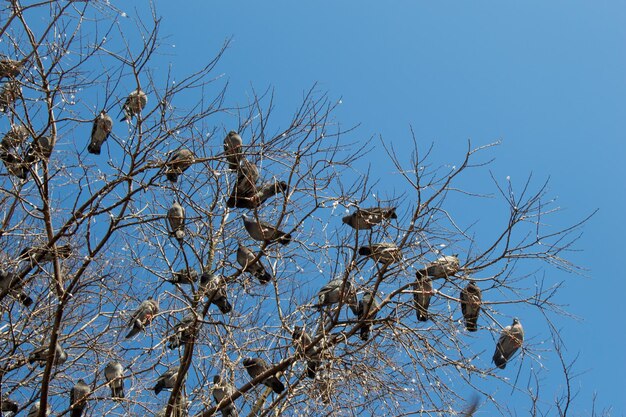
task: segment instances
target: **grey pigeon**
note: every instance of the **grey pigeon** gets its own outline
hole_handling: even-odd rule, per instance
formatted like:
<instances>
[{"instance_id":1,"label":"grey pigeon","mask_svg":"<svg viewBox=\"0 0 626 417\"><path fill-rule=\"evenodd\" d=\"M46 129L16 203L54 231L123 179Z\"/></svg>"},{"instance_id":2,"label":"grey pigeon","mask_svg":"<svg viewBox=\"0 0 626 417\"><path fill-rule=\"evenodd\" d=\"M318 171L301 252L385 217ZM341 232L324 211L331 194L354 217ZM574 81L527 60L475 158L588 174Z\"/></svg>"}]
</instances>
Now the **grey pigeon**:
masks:
<instances>
[{"instance_id":1,"label":"grey pigeon","mask_svg":"<svg viewBox=\"0 0 626 417\"><path fill-rule=\"evenodd\" d=\"M14 148L19 146L23 144L30 135L29 129L22 125L15 125L7 132L0 143L0 146L6 149Z\"/></svg>"},{"instance_id":2,"label":"grey pigeon","mask_svg":"<svg viewBox=\"0 0 626 417\"><path fill-rule=\"evenodd\" d=\"M37 402L34 402L29 411L27 415L27 417L38 417L40 413L40 401L35 401ZM52 412L52 410L49 401L46 408L45 417L49 416Z\"/></svg>"},{"instance_id":3,"label":"grey pigeon","mask_svg":"<svg viewBox=\"0 0 626 417\"><path fill-rule=\"evenodd\" d=\"M243 360L243 364L248 373L252 379L257 377L271 368L264 359L256 357L258 358L247 358ZM285 388L283 384L274 374L261 381L261 383L271 388L275 393L279 394L283 392Z\"/></svg>"},{"instance_id":4,"label":"grey pigeon","mask_svg":"<svg viewBox=\"0 0 626 417\"><path fill-rule=\"evenodd\" d=\"M234 131L230 131L227 135L224 140L224 149L227 160L229 165L229 169L234 171L239 167L239 162L243 156L243 151L242 149L243 143L242 139L238 133Z\"/></svg>"},{"instance_id":5,"label":"grey pigeon","mask_svg":"<svg viewBox=\"0 0 626 417\"><path fill-rule=\"evenodd\" d=\"M175 349L182 345L187 343L192 340L195 332L195 328L194 324L196 320L194 314L187 314L183 319L174 326L173 330L173 334L168 337L168 349Z\"/></svg>"},{"instance_id":6,"label":"grey pigeon","mask_svg":"<svg viewBox=\"0 0 626 417\"><path fill-rule=\"evenodd\" d=\"M277 241L283 245L288 245L291 241L291 235L279 230L274 226L266 222L249 217L244 214L242 217L246 230L253 239L259 241L270 242Z\"/></svg>"},{"instance_id":7,"label":"grey pigeon","mask_svg":"<svg viewBox=\"0 0 626 417\"><path fill-rule=\"evenodd\" d=\"M446 278L452 276L458 272L460 268L459 260L457 255L451 255L445 256L439 258L435 261L427 265L426 268L421 269L416 272L416 275L421 276L429 276L432 278Z\"/></svg>"},{"instance_id":8,"label":"grey pigeon","mask_svg":"<svg viewBox=\"0 0 626 417\"><path fill-rule=\"evenodd\" d=\"M17 77L20 73L22 69L23 65L22 61L13 60L8 58L0 59L0 79L5 78L13 78Z\"/></svg>"},{"instance_id":9,"label":"grey pigeon","mask_svg":"<svg viewBox=\"0 0 626 417\"><path fill-rule=\"evenodd\" d=\"M0 147L0 158L3 162L9 174L14 176L22 180L26 180L28 176L29 171L28 166L21 157L17 155L13 152Z\"/></svg>"},{"instance_id":10,"label":"grey pigeon","mask_svg":"<svg viewBox=\"0 0 626 417\"><path fill-rule=\"evenodd\" d=\"M100 155L102 145L107 139L112 131L113 125L113 119L103 109L98 116L94 119L90 138L90 142L88 146L88 152L96 155Z\"/></svg>"},{"instance_id":11,"label":"grey pigeon","mask_svg":"<svg viewBox=\"0 0 626 417\"><path fill-rule=\"evenodd\" d=\"M321 288L318 294L319 302L318 306L326 306L336 304L340 302L347 304L353 313L358 316L358 301L356 291L350 280L346 280L344 284L344 279L337 279L332 280Z\"/></svg>"},{"instance_id":12,"label":"grey pigeon","mask_svg":"<svg viewBox=\"0 0 626 417\"><path fill-rule=\"evenodd\" d=\"M173 182L177 182L179 176L191 166L195 161L195 156L191 150L184 148L182 148L174 152L167 164L166 172L166 177L169 181Z\"/></svg>"},{"instance_id":13,"label":"grey pigeon","mask_svg":"<svg viewBox=\"0 0 626 417\"><path fill-rule=\"evenodd\" d=\"M0 411L4 417L5 413L6 413L7 417L10 415L13 415L18 412L19 404L6 396L4 398L0 400ZM8 413L12 413L13 414L8 414Z\"/></svg>"},{"instance_id":14,"label":"grey pigeon","mask_svg":"<svg viewBox=\"0 0 626 417\"><path fill-rule=\"evenodd\" d=\"M258 279L261 284L265 284L272 280L272 275L268 272L259 259L255 261L256 255L250 249L243 245L239 244L237 255L237 261L242 268L244 272L250 273Z\"/></svg>"},{"instance_id":15,"label":"grey pigeon","mask_svg":"<svg viewBox=\"0 0 626 417\"><path fill-rule=\"evenodd\" d=\"M33 267L37 265L41 266L47 263L52 262L55 258L55 252L59 259L66 259L72 254L72 247L68 244L65 245L55 246L53 249L45 246L37 247L25 247L20 254L19 259L21 261L25 260L30 262L30 266Z\"/></svg>"},{"instance_id":16,"label":"grey pigeon","mask_svg":"<svg viewBox=\"0 0 626 417\"><path fill-rule=\"evenodd\" d=\"M91 388L87 385L83 379L79 379L75 385L72 388L70 392L70 401L71 417L81 417L86 406L86 397L88 397L91 392Z\"/></svg>"},{"instance_id":17,"label":"grey pigeon","mask_svg":"<svg viewBox=\"0 0 626 417\"><path fill-rule=\"evenodd\" d=\"M179 242L182 242L185 235L185 210L178 202L174 202L172 206L168 212L167 217L172 235L174 235Z\"/></svg>"},{"instance_id":18,"label":"grey pigeon","mask_svg":"<svg viewBox=\"0 0 626 417\"><path fill-rule=\"evenodd\" d=\"M360 336L362 340L367 341L369 338L371 327L371 320L375 320L379 306L376 300L374 295L371 290L366 290L363 295L362 299L359 301L358 310L358 316L359 320L366 321L362 326L360 330ZM371 315L370 312L374 312Z\"/></svg>"},{"instance_id":19,"label":"grey pigeon","mask_svg":"<svg viewBox=\"0 0 626 417\"><path fill-rule=\"evenodd\" d=\"M293 342L296 348L296 352L307 360L307 377L314 379L318 368L320 364L320 356L315 347L311 346L312 340L311 336L300 326L295 326L292 334Z\"/></svg>"},{"instance_id":20,"label":"grey pigeon","mask_svg":"<svg viewBox=\"0 0 626 417\"><path fill-rule=\"evenodd\" d=\"M120 398L124 398L124 382L123 384L124 371L123 366L118 362L109 362L106 366L104 371L106 379L111 388L111 397L114 399Z\"/></svg>"},{"instance_id":21,"label":"grey pigeon","mask_svg":"<svg viewBox=\"0 0 626 417\"><path fill-rule=\"evenodd\" d=\"M360 247L358 252L360 255L368 257L379 263L384 264L389 264L400 261L402 258L402 251L393 243L389 243L386 242L382 243L376 243L368 246L364 246Z\"/></svg>"},{"instance_id":22,"label":"grey pigeon","mask_svg":"<svg viewBox=\"0 0 626 417\"><path fill-rule=\"evenodd\" d=\"M428 321L429 319L428 309L433 292L432 280L427 276L418 275L414 287L414 303L416 310L417 317L419 321Z\"/></svg>"},{"instance_id":23,"label":"grey pigeon","mask_svg":"<svg viewBox=\"0 0 626 417\"><path fill-rule=\"evenodd\" d=\"M481 307L481 303L482 293L479 287L477 286L475 281L471 280L467 286L460 292L461 309L465 322L465 326L468 331L473 332L478 331L477 322Z\"/></svg>"},{"instance_id":24,"label":"grey pigeon","mask_svg":"<svg viewBox=\"0 0 626 417\"><path fill-rule=\"evenodd\" d=\"M132 337L144 330L146 325L150 324L155 315L159 312L159 307L157 301L151 298L149 298L141 303L139 307L136 309L131 318L128 325L131 329L126 336L127 339Z\"/></svg>"},{"instance_id":25,"label":"grey pigeon","mask_svg":"<svg viewBox=\"0 0 626 417\"><path fill-rule=\"evenodd\" d=\"M289 188L286 182L284 181L273 180L262 184L261 186L257 187L251 193L245 194L238 192L237 186L235 186L227 202L227 207L231 208L235 207L240 208L254 209L259 207L270 198L282 192L287 193Z\"/></svg>"},{"instance_id":26,"label":"grey pigeon","mask_svg":"<svg viewBox=\"0 0 626 417\"><path fill-rule=\"evenodd\" d=\"M173 273L173 278L168 281L174 284L190 285L198 281L198 273L196 270L183 268L183 269Z\"/></svg>"},{"instance_id":27,"label":"grey pigeon","mask_svg":"<svg viewBox=\"0 0 626 417\"><path fill-rule=\"evenodd\" d=\"M139 114L146 105L148 100L147 95L140 89L136 89L129 94L122 108L124 115L119 121L130 121L132 117Z\"/></svg>"},{"instance_id":28,"label":"grey pigeon","mask_svg":"<svg viewBox=\"0 0 626 417\"><path fill-rule=\"evenodd\" d=\"M10 79L10 80L6 82L0 90L0 111L6 112L17 99L20 95L22 90L19 82L14 79Z\"/></svg>"},{"instance_id":29,"label":"grey pigeon","mask_svg":"<svg viewBox=\"0 0 626 417\"><path fill-rule=\"evenodd\" d=\"M159 376L154 387L154 391L157 395L164 389L172 389L175 383L178 376L179 366L168 368L166 372L165 372Z\"/></svg>"},{"instance_id":30,"label":"grey pigeon","mask_svg":"<svg viewBox=\"0 0 626 417\"><path fill-rule=\"evenodd\" d=\"M48 160L52 153L54 147L54 143L51 137L47 136L41 136L34 138L26 152L25 163L32 164L41 160Z\"/></svg>"},{"instance_id":31,"label":"grey pigeon","mask_svg":"<svg viewBox=\"0 0 626 417\"><path fill-rule=\"evenodd\" d=\"M202 274L200 284L208 300L219 309L222 314L226 314L232 312L232 306L228 301L226 289L226 283L224 279L221 275L217 275L206 272Z\"/></svg>"},{"instance_id":32,"label":"grey pigeon","mask_svg":"<svg viewBox=\"0 0 626 417\"><path fill-rule=\"evenodd\" d=\"M4 293L8 293L14 295L24 306L29 307L33 302L32 298L27 295L22 289L23 287L23 283L20 279L20 276L17 274L12 272L8 272L0 269L0 291Z\"/></svg>"},{"instance_id":33,"label":"grey pigeon","mask_svg":"<svg viewBox=\"0 0 626 417\"><path fill-rule=\"evenodd\" d=\"M40 367L42 368L46 365L49 355L48 344L34 350L29 356L28 362L31 364L38 362ZM57 342L55 346L55 350L54 354L53 365L60 365L64 363L67 359L68 355L67 354L58 342Z\"/></svg>"},{"instance_id":34,"label":"grey pigeon","mask_svg":"<svg viewBox=\"0 0 626 417\"><path fill-rule=\"evenodd\" d=\"M217 406L219 406L223 399L232 396L235 392L235 387L227 381L226 381L219 375L215 375L213 379L212 395ZM233 403L227 404L229 405L224 405L221 409L222 417L235 417L237 416L235 407Z\"/></svg>"},{"instance_id":35,"label":"grey pigeon","mask_svg":"<svg viewBox=\"0 0 626 417\"><path fill-rule=\"evenodd\" d=\"M512 325L506 326L503 330L497 343L493 357L493 361L498 368L505 369L507 362L523 344L524 336L524 331L522 326L518 319L514 317Z\"/></svg>"},{"instance_id":36,"label":"grey pigeon","mask_svg":"<svg viewBox=\"0 0 626 417\"><path fill-rule=\"evenodd\" d=\"M343 217L342 222L357 230L372 229L373 226L378 224L387 219L396 219L397 217L395 212L396 208L395 207L387 208L376 207L374 208L359 209L352 214Z\"/></svg>"}]
</instances>

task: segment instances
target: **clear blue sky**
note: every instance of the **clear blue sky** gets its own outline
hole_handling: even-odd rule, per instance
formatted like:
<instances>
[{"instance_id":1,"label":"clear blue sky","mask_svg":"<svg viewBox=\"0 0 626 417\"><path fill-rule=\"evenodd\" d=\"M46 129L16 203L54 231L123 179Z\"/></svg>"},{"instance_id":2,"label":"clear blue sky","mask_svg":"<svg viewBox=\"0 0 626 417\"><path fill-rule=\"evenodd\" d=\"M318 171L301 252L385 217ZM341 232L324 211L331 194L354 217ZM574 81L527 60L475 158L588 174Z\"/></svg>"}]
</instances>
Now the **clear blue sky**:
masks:
<instances>
[{"instance_id":1,"label":"clear blue sky","mask_svg":"<svg viewBox=\"0 0 626 417\"><path fill-rule=\"evenodd\" d=\"M413 126L420 145L435 144L436 162L457 162L470 138L476 146L500 139L503 144L492 153L497 159L490 169L500 181L508 175L518 186L531 171L538 182L550 176L550 195L558 196L562 226L579 220L599 207L599 212L587 225L577 247L584 251L570 255L570 260L589 269L586 278L546 268L545 273L552 281L567 281L558 299L582 321L563 319L557 322L567 343L569 359L579 355L574 389L579 391L572 415L589 415L593 392L598 393L598 407L613 407L613 416L626 413L624 347L626 336L621 319L626 313L623 297L626 285L619 263L623 258L626 164L626 2L611 1L532 1L516 2L475 1L471 2L362 1L272 2L245 1L225 2L188 1L184 3L157 1L157 12L164 16L162 34L167 36L162 63L171 62L181 74L199 67L212 57L228 36L234 40L217 69L230 81L229 103L246 104L253 87L260 91L270 86L275 89L277 107L275 117L286 121L306 90L315 82L333 98L342 100L336 119L345 126L362 123L353 137L380 135L399 149L409 141L409 126ZM371 155L376 174L383 175L389 167ZM551 380L548 375L544 401L552 400ZM489 187L488 175L475 178ZM532 324L526 322L527 336L533 333Z\"/></svg>"}]
</instances>

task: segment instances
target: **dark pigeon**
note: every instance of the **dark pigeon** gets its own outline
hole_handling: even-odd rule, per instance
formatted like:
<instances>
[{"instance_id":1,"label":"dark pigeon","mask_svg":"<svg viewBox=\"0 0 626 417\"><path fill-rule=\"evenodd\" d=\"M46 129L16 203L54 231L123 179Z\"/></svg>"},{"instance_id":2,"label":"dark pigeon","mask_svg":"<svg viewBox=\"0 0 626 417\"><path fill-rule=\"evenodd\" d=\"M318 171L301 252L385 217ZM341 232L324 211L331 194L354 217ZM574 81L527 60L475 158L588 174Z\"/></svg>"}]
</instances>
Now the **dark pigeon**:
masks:
<instances>
[{"instance_id":1,"label":"dark pigeon","mask_svg":"<svg viewBox=\"0 0 626 417\"><path fill-rule=\"evenodd\" d=\"M103 109L98 116L94 119L90 138L90 142L88 146L88 152L96 155L100 155L102 145L107 139L112 131L113 125L113 119Z\"/></svg>"},{"instance_id":2,"label":"dark pigeon","mask_svg":"<svg viewBox=\"0 0 626 417\"><path fill-rule=\"evenodd\" d=\"M522 326L518 319L514 317L512 325L507 326L504 328L498 341L496 347L493 357L493 361L498 368L505 369L508 361L523 344L524 336L524 331Z\"/></svg>"},{"instance_id":3,"label":"dark pigeon","mask_svg":"<svg viewBox=\"0 0 626 417\"><path fill-rule=\"evenodd\" d=\"M172 206L168 211L167 217L171 232L172 235L180 242L182 242L185 236L185 210L178 202L174 202Z\"/></svg>"},{"instance_id":4,"label":"dark pigeon","mask_svg":"<svg viewBox=\"0 0 626 417\"><path fill-rule=\"evenodd\" d=\"M135 311L132 316L130 320L128 326L132 328L126 336L127 339L133 337L141 331L145 330L145 326L151 323L154 317L159 311L159 307L157 301L151 298L149 298L141 303L139 307Z\"/></svg>"},{"instance_id":5,"label":"dark pigeon","mask_svg":"<svg viewBox=\"0 0 626 417\"><path fill-rule=\"evenodd\" d=\"M253 379L257 377L271 368L264 359L260 358L247 358L243 360L243 364L251 378ZM275 393L279 394L283 392L285 388L283 384L274 374L261 381L261 383L271 388Z\"/></svg>"},{"instance_id":6,"label":"dark pigeon","mask_svg":"<svg viewBox=\"0 0 626 417\"><path fill-rule=\"evenodd\" d=\"M319 302L318 306L326 306L336 304L340 302L347 304L353 313L358 316L358 301L356 291L352 283L348 280L344 281L343 279L332 280L321 288L318 294Z\"/></svg>"},{"instance_id":7,"label":"dark pigeon","mask_svg":"<svg viewBox=\"0 0 626 417\"><path fill-rule=\"evenodd\" d=\"M164 389L172 389L175 383L178 376L179 366L174 366L176 367L171 367L165 372L159 376L154 387L154 392L158 395Z\"/></svg>"},{"instance_id":8,"label":"dark pigeon","mask_svg":"<svg viewBox=\"0 0 626 417\"><path fill-rule=\"evenodd\" d=\"M0 143L0 146L5 149L16 148L20 146L27 140L30 135L29 129L22 125L15 125L7 132Z\"/></svg>"},{"instance_id":9,"label":"dark pigeon","mask_svg":"<svg viewBox=\"0 0 626 417\"><path fill-rule=\"evenodd\" d=\"M393 243L388 243L377 243L367 246L360 247L358 253L360 255L368 257L382 264L389 264L397 262L402 259L402 251Z\"/></svg>"},{"instance_id":10,"label":"dark pigeon","mask_svg":"<svg viewBox=\"0 0 626 417\"><path fill-rule=\"evenodd\" d=\"M272 276L266 269L261 262L260 259L254 262L253 262L256 256L249 248L240 244L238 248L237 255L237 261L242 268L244 272L248 272L257 278L261 284L265 284L272 280Z\"/></svg>"},{"instance_id":11,"label":"dark pigeon","mask_svg":"<svg viewBox=\"0 0 626 417\"><path fill-rule=\"evenodd\" d=\"M395 212L396 207L388 208L374 207L376 208L359 209L350 215L343 217L342 222L357 230L372 229L373 226L378 224L387 219L397 219L397 216Z\"/></svg>"},{"instance_id":12,"label":"dark pigeon","mask_svg":"<svg viewBox=\"0 0 626 417\"><path fill-rule=\"evenodd\" d=\"M286 182L275 180L274 181L266 182L256 188L256 192L244 195L237 193L237 187L235 186L227 202L227 207L232 208L241 208L252 209L260 207L262 204L270 198L280 193L287 193L289 188Z\"/></svg>"},{"instance_id":13,"label":"dark pigeon","mask_svg":"<svg viewBox=\"0 0 626 417\"><path fill-rule=\"evenodd\" d=\"M46 364L49 358L49 353L48 344L36 349L29 355L28 361L31 365L38 361L40 367L43 368ZM53 363L53 365L61 365L68 359L68 355L57 341L55 348Z\"/></svg>"},{"instance_id":14,"label":"dark pigeon","mask_svg":"<svg viewBox=\"0 0 626 417\"><path fill-rule=\"evenodd\" d=\"M446 278L452 276L458 272L460 268L459 260L457 255L451 255L449 256L444 256L439 258L435 261L427 265L426 268L421 269L416 272L417 276L428 276L432 278Z\"/></svg>"},{"instance_id":15,"label":"dark pigeon","mask_svg":"<svg viewBox=\"0 0 626 417\"><path fill-rule=\"evenodd\" d=\"M432 280L427 276L418 275L414 287L414 301L417 317L419 321L428 321L429 319L428 309L433 292Z\"/></svg>"},{"instance_id":16,"label":"dark pigeon","mask_svg":"<svg viewBox=\"0 0 626 417\"><path fill-rule=\"evenodd\" d=\"M232 306L228 300L226 289L226 283L224 279L221 275L217 275L206 272L202 274L200 284L208 300L219 309L222 314L229 314L232 310Z\"/></svg>"},{"instance_id":17,"label":"dark pigeon","mask_svg":"<svg viewBox=\"0 0 626 417\"><path fill-rule=\"evenodd\" d=\"M175 284L186 285L190 285L198 281L198 273L196 270L183 268L183 269L173 273L172 279L168 282Z\"/></svg>"},{"instance_id":18,"label":"dark pigeon","mask_svg":"<svg viewBox=\"0 0 626 417\"><path fill-rule=\"evenodd\" d=\"M55 252L59 259L68 259L72 252L72 247L68 244L57 247L51 248L45 246L37 247L25 247L20 254L19 258L20 262L25 260L30 262L30 266L33 267L37 265L42 266L47 263L54 261L55 260Z\"/></svg>"},{"instance_id":19,"label":"dark pigeon","mask_svg":"<svg viewBox=\"0 0 626 417\"><path fill-rule=\"evenodd\" d=\"M360 336L363 341L367 341L369 339L371 328L371 321L375 319L376 317L379 306L376 300L374 295L371 290L366 290L363 295L362 299L359 301L358 310L358 318L362 321L367 321L362 326L360 330ZM371 315L370 312L374 312Z\"/></svg>"},{"instance_id":20,"label":"dark pigeon","mask_svg":"<svg viewBox=\"0 0 626 417\"><path fill-rule=\"evenodd\" d=\"M168 337L168 349L175 349L191 341L195 333L195 328L194 324L196 320L194 314L189 314L184 316L182 320L175 325L173 329L173 334Z\"/></svg>"},{"instance_id":21,"label":"dark pigeon","mask_svg":"<svg viewBox=\"0 0 626 417\"><path fill-rule=\"evenodd\" d=\"M5 396L1 401L0 399L0 410L3 414L1 415L4 415L4 413L13 413L10 415L14 415L17 412L19 408L19 404L16 402Z\"/></svg>"},{"instance_id":22,"label":"dark pigeon","mask_svg":"<svg viewBox=\"0 0 626 417\"><path fill-rule=\"evenodd\" d=\"M297 354L306 359L307 363L307 377L314 379L316 375L317 369L320 365L320 356L315 347L311 346L312 340L311 336L300 326L295 326L292 335L294 345L295 345Z\"/></svg>"},{"instance_id":23,"label":"dark pigeon","mask_svg":"<svg viewBox=\"0 0 626 417\"><path fill-rule=\"evenodd\" d=\"M104 371L105 377L111 388L111 395L113 399L118 399L124 398L124 386L123 382L124 372L123 366L118 362L109 362L106 366Z\"/></svg>"},{"instance_id":24,"label":"dark pigeon","mask_svg":"<svg viewBox=\"0 0 626 417\"><path fill-rule=\"evenodd\" d=\"M195 161L195 156L191 150L183 148L178 150L173 154L171 158L167 164L166 173L166 177L169 181L173 182L177 182L179 176L189 168Z\"/></svg>"},{"instance_id":25,"label":"dark pigeon","mask_svg":"<svg viewBox=\"0 0 626 417\"><path fill-rule=\"evenodd\" d=\"M81 417L87 404L86 399L91 392L91 388L87 385L83 379L79 379L75 385L72 388L70 392L70 401L71 417Z\"/></svg>"},{"instance_id":26,"label":"dark pigeon","mask_svg":"<svg viewBox=\"0 0 626 417\"><path fill-rule=\"evenodd\" d=\"M11 294L19 300L25 307L29 307L33 302L32 298L27 295L22 289L23 287L23 283L20 279L19 275L15 273L2 270L0 270L0 292L7 293Z\"/></svg>"},{"instance_id":27,"label":"dark pigeon","mask_svg":"<svg viewBox=\"0 0 626 417\"><path fill-rule=\"evenodd\" d=\"M481 307L481 302L482 294L480 288L477 286L475 281L471 280L467 286L460 292L461 309L465 322L465 326L468 331L473 332L478 331L477 322Z\"/></svg>"},{"instance_id":28,"label":"dark pigeon","mask_svg":"<svg viewBox=\"0 0 626 417\"><path fill-rule=\"evenodd\" d=\"M11 60L13 59L5 58L0 60L0 79L5 78L13 78L17 77L20 73L23 67L23 61Z\"/></svg>"},{"instance_id":29,"label":"dark pigeon","mask_svg":"<svg viewBox=\"0 0 626 417\"><path fill-rule=\"evenodd\" d=\"M261 220L258 221L255 219L242 214L243 223L246 229L249 234L254 240L266 242L270 242L277 241L283 245L288 245L291 241L291 235L279 230L274 226Z\"/></svg>"},{"instance_id":30,"label":"dark pigeon","mask_svg":"<svg viewBox=\"0 0 626 417\"><path fill-rule=\"evenodd\" d=\"M136 89L129 94L123 105L122 109L124 116L119 121L130 121L132 117L138 115L143 109L146 105L148 100L146 93L140 89Z\"/></svg>"},{"instance_id":31,"label":"dark pigeon","mask_svg":"<svg viewBox=\"0 0 626 417\"><path fill-rule=\"evenodd\" d=\"M243 151L242 149L243 143L242 139L238 133L234 131L230 131L227 135L224 140L224 149L227 160L229 165L229 169L234 171L238 169L239 163L243 156Z\"/></svg>"},{"instance_id":32,"label":"dark pigeon","mask_svg":"<svg viewBox=\"0 0 626 417\"><path fill-rule=\"evenodd\" d=\"M10 79L10 80L6 82L0 90L0 111L5 112L10 108L20 95L22 90L19 82L14 79Z\"/></svg>"},{"instance_id":33,"label":"dark pigeon","mask_svg":"<svg viewBox=\"0 0 626 417\"><path fill-rule=\"evenodd\" d=\"M215 375L213 379L212 395L217 406L219 406L223 399L232 396L235 392L235 387L227 381L226 381L219 375ZM233 403L223 406L221 410L222 417L235 417L237 416L235 407Z\"/></svg>"},{"instance_id":34,"label":"dark pigeon","mask_svg":"<svg viewBox=\"0 0 626 417\"><path fill-rule=\"evenodd\" d=\"M18 156L14 153L3 148L0 151L0 158L3 162L9 174L14 176L22 180L26 180L29 172L28 165L24 162L22 158Z\"/></svg>"}]
</instances>

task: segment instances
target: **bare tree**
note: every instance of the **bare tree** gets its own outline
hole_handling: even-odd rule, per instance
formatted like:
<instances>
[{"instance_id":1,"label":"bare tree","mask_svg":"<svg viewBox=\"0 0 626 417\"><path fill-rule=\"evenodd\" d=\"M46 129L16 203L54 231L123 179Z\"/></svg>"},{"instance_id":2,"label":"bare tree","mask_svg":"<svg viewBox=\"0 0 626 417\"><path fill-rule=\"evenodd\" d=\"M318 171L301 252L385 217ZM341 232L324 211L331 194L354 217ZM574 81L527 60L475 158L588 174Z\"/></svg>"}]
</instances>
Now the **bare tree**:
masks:
<instances>
[{"instance_id":1,"label":"bare tree","mask_svg":"<svg viewBox=\"0 0 626 417\"><path fill-rule=\"evenodd\" d=\"M504 209L500 231L496 236L479 236L456 218L460 207L465 211L484 197L456 184L472 170L488 170L490 145L468 145L461 160L438 163L429 148L425 153L414 136L411 152L397 152L390 141L360 140L352 129L342 130L334 119L335 102L314 87L306 92L290 120L274 120L272 91L257 94L246 106L227 106L226 85L214 72L227 43L206 66L181 78L177 69L153 67L160 47L159 16L150 4L145 7L147 18L131 20L107 1L8 1L1 6L3 101L0 192L2 202L0 308L2 312L0 374L4 412L28 410L38 402L41 417L50 404L56 415L266 416L271 415L470 415L487 401L503 414L510 413L505 400L492 395L487 383L528 395L532 408L539 407L536 390L526 390L515 377L524 362L541 362L539 342L527 328L525 339L504 326L534 310L544 313L548 325L552 314L564 314L552 299L560 284L535 278L535 259L572 272L578 268L565 260L584 222L560 229L547 228L545 219L558 214L542 183L537 187L530 177L520 188L492 179L495 192ZM384 153L393 166L395 188L381 197L378 180L363 169L372 149ZM462 298L478 330L469 334L461 312L461 293L472 280L478 288ZM496 368L490 360L501 333L506 339L505 371ZM570 395L558 399L554 409L566 416ZM474 391L480 396L469 403L462 393ZM89 386L74 388L80 378Z\"/></svg>"}]
</instances>

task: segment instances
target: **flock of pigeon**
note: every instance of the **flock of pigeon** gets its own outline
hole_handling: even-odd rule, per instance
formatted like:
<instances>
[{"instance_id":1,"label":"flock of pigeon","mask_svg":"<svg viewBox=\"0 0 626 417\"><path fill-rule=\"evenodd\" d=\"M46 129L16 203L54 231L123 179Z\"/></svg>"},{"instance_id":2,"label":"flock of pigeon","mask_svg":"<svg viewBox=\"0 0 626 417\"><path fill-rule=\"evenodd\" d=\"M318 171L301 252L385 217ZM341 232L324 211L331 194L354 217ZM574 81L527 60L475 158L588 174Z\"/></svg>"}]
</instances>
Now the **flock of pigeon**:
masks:
<instances>
[{"instance_id":1,"label":"flock of pigeon","mask_svg":"<svg viewBox=\"0 0 626 417\"><path fill-rule=\"evenodd\" d=\"M274 195L288 192L287 182L275 180L259 184L259 171L255 164L246 158L242 138L232 130L224 139L224 154L230 170L236 172L236 180L227 202L229 208L256 209ZM322 287L318 294L320 308L337 305L347 305L360 322L360 336L364 341L369 339L373 322L380 308L373 290L366 288L359 301L355 287L349 279L334 279ZM34 163L41 159L50 157L54 144L48 136L37 137L25 151L19 149L30 135L28 129L21 125L13 127L0 142L0 156L10 174L25 181ZM416 272L416 280L413 285L414 304L418 321L429 321L429 304L434 294L432 279L449 279L461 270L457 255L442 257ZM233 310L227 296L225 278L210 273L182 270L173 274L172 283L189 284L200 279L200 290L224 315ZM521 346L524 338L524 332L519 320L514 319L512 325L503 328L492 359L498 368L504 369L508 361ZM242 215L243 226L252 239L269 244L276 242L287 246L293 237L273 225L260 219L256 211L253 216ZM20 72L23 63L3 58L0 62L0 79L9 78L0 90L0 111L6 112L20 94L19 82L15 79ZM397 218L395 208L361 208L343 218L343 223L357 230L369 230L387 220ZM296 350L307 362L306 375L313 379L322 360L321 348L302 327L296 326L292 334ZM471 279L460 295L461 308L467 331L474 332L478 330L477 322L481 308L481 289ZM261 261L263 253L257 254L247 247L239 244L236 257L242 271L251 274L262 284L266 284L274 278ZM359 255L384 265L390 265L403 259L401 250L394 243L377 243L358 248ZM159 307L157 300L150 298L141 303L129 320L127 338L132 338L144 330L158 313ZM88 151L97 155L112 131L114 121L103 109L94 120ZM236 392L236 388L217 374L213 381L212 394L224 417L233 417L237 415L234 404L230 401L221 402ZM182 148L173 153L165 165L165 177L172 182L177 182L180 175L195 162L195 156L190 150ZM190 341L195 335L195 316L191 314L184 317L173 329L173 334L168 337L168 348L175 349ZM124 366L118 362L110 362L105 366L104 373L114 399L124 398ZM185 238L185 208L175 201L166 215L172 237L182 243ZM24 292L16 274L0 271L0 290L11 294L27 307L34 301ZM92 389L81 378L70 391L71 417L81 417ZM122 108L124 115L121 121L129 121L147 105L147 96L140 88L129 94ZM54 260L54 254L49 248L28 248L21 253L20 259L39 265ZM243 366L253 380L273 367L259 356L243 359ZM171 367L157 379L154 390L157 395L164 389L172 389L178 376L179 367ZM43 367L49 359L50 353L46 345L33 351L28 359L31 364L38 363ZM286 388L276 374L259 381L280 395ZM1 401L1 412L6 413L17 413L18 403L4 397ZM69 356L57 342L52 363L56 365L64 363ZM71 254L71 247L56 247L56 257L65 258ZM39 403L35 402L29 411L28 417L36 417L39 412Z\"/></svg>"}]
</instances>

